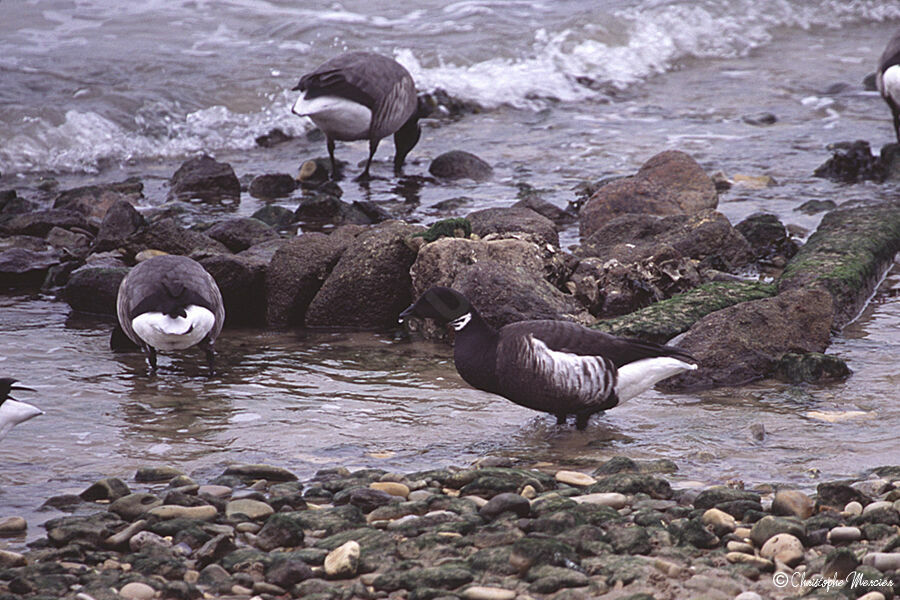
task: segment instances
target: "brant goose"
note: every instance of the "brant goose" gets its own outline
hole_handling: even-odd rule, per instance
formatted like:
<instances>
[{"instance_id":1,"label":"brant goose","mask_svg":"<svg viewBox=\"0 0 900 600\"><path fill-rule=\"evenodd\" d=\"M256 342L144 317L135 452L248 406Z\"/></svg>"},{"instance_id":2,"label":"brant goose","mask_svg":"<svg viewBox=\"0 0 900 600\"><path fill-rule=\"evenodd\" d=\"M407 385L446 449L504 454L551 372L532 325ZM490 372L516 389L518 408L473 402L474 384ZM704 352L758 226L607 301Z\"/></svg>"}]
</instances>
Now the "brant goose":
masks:
<instances>
[{"instance_id":1,"label":"brant goose","mask_svg":"<svg viewBox=\"0 0 900 600\"><path fill-rule=\"evenodd\" d=\"M454 363L462 378L475 388L500 395L519 405L556 415L558 424L565 424L568 414L574 414L577 428L583 431L591 414L612 408L641 393L663 379L698 367L692 357L674 347L618 337L570 322L550 320L531 320L508 324L497 330L488 325L463 295L447 287L432 287L400 315L401 320L414 316L434 319L455 329Z\"/></svg>"},{"instance_id":2,"label":"brant goose","mask_svg":"<svg viewBox=\"0 0 900 600\"><path fill-rule=\"evenodd\" d=\"M331 164L331 178L335 178L336 168L334 155L335 141L369 140L369 155L361 179L368 179L371 162L381 139L393 133L395 146L394 169L399 172L407 155L420 139L418 104L414 82L408 71L394 60L377 54L365 52L350 52L330 59L311 72L304 75L293 90L304 92L291 108L294 114L309 117L325 135Z\"/></svg>"},{"instance_id":3,"label":"brant goose","mask_svg":"<svg viewBox=\"0 0 900 600\"><path fill-rule=\"evenodd\" d=\"M117 301L117 314L119 323L126 336L144 350L152 373L157 370L156 351L182 350L198 344L205 351L210 373L214 372L214 342L222 330L225 313L220 291L214 279L199 263L185 256L160 255L140 263L132 269L120 284Z\"/></svg>"},{"instance_id":4,"label":"brant goose","mask_svg":"<svg viewBox=\"0 0 900 600\"><path fill-rule=\"evenodd\" d=\"M876 76L876 82L878 90L892 111L894 128L898 143L900 140L900 30L892 37L879 60Z\"/></svg>"},{"instance_id":5,"label":"brant goose","mask_svg":"<svg viewBox=\"0 0 900 600\"><path fill-rule=\"evenodd\" d=\"M16 400L9 395L11 391L15 390L22 391L37 391L27 387L16 385L17 380L10 378L0 378L0 439L4 438L14 426L26 421L36 416L44 414L44 412L30 404Z\"/></svg>"}]
</instances>

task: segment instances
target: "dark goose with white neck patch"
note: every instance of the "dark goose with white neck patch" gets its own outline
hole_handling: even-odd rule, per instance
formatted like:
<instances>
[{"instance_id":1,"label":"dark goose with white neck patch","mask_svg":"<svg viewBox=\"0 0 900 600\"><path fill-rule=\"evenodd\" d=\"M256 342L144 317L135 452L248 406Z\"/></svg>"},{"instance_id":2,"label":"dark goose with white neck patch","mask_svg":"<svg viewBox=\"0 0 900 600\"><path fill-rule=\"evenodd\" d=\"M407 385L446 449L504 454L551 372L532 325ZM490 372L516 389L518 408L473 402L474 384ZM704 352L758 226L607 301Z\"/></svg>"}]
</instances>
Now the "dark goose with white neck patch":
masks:
<instances>
[{"instance_id":1,"label":"dark goose with white neck patch","mask_svg":"<svg viewBox=\"0 0 900 600\"><path fill-rule=\"evenodd\" d=\"M325 135L331 164L331 178L335 178L336 168L334 154L336 140L347 141L369 139L369 155L361 179L369 178L370 165L381 139L393 133L395 146L394 169L399 172L407 155L418 142L421 132L418 122L418 101L413 80L408 71L393 59L369 52L349 52L330 59L311 72L303 75L294 90L304 92L291 108L294 114L309 117Z\"/></svg>"},{"instance_id":2,"label":"dark goose with white neck patch","mask_svg":"<svg viewBox=\"0 0 900 600\"><path fill-rule=\"evenodd\" d=\"M205 351L210 373L214 371L214 342L222 330L225 314L221 293L213 277L198 263L189 257L164 254L142 262L132 268L120 284L117 301L117 313L119 324L127 337L143 349L152 373L157 369L156 352L186 349L197 344Z\"/></svg>"},{"instance_id":3,"label":"dark goose with white neck patch","mask_svg":"<svg viewBox=\"0 0 900 600\"><path fill-rule=\"evenodd\" d=\"M400 315L401 319L412 317L431 318L455 328L454 363L462 378L473 387L502 396L521 406L556 415L559 424L564 424L568 415L575 414L577 429L583 430L592 414L612 408L645 391L661 380L697 368L696 361L689 355L674 347L618 337L570 322L549 320L532 320L508 324L496 330L486 323L477 311L461 293L446 287L432 287Z\"/></svg>"}]
</instances>

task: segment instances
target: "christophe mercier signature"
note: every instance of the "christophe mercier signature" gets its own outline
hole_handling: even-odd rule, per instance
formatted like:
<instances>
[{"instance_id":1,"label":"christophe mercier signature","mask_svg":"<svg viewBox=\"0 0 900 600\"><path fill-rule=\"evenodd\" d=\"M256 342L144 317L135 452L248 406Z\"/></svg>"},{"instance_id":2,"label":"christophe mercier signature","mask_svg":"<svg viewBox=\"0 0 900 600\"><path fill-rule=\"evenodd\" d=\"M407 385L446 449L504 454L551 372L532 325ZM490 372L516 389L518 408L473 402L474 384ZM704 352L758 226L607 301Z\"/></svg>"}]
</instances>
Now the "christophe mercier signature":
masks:
<instances>
[{"instance_id":1,"label":"christophe mercier signature","mask_svg":"<svg viewBox=\"0 0 900 600\"><path fill-rule=\"evenodd\" d=\"M823 588L829 591L836 588L838 589L847 586L851 589L859 587L894 587L894 581L886 578L876 579L867 579L864 573L853 571L844 578L838 578L836 573L833 577L826 577L822 575L813 575L808 577L805 572L798 571L790 574L783 572L778 572L773 575L773 584L780 588L788 587Z\"/></svg>"}]
</instances>

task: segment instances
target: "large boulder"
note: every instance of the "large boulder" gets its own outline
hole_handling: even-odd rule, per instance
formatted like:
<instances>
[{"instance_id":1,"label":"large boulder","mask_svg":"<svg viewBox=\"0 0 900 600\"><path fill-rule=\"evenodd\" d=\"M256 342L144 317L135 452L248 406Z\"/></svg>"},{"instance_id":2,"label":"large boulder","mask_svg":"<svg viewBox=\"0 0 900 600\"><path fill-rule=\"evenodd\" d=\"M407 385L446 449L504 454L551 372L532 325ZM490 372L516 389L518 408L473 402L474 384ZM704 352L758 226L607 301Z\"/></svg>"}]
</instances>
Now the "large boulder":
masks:
<instances>
[{"instance_id":1,"label":"large boulder","mask_svg":"<svg viewBox=\"0 0 900 600\"><path fill-rule=\"evenodd\" d=\"M310 304L306 317L306 324L310 326L373 328L388 328L396 325L399 313L412 302L409 270L417 255L410 242L411 236L423 229L400 221L387 221L357 236L344 253Z\"/></svg>"},{"instance_id":2,"label":"large boulder","mask_svg":"<svg viewBox=\"0 0 900 600\"><path fill-rule=\"evenodd\" d=\"M71 189L61 192L54 201L53 208L61 209L74 210L88 217L103 219L110 208L117 202L123 201L138 205L143 199L143 184L138 178L131 178L121 182L101 185L93 185Z\"/></svg>"},{"instance_id":3,"label":"large boulder","mask_svg":"<svg viewBox=\"0 0 900 600\"><path fill-rule=\"evenodd\" d=\"M677 346L695 357L700 365L697 370L668 379L661 386L669 389L687 389L723 385L738 385L770 375L781 357L788 353L824 352L830 341L831 325L834 315L834 305L828 292L819 287L811 286L784 292L775 297L745 302L711 313L694 324Z\"/></svg>"},{"instance_id":4,"label":"large boulder","mask_svg":"<svg viewBox=\"0 0 900 600\"><path fill-rule=\"evenodd\" d=\"M486 161L471 153L459 150L453 150L437 156L429 166L429 171L433 176L449 179L458 179L467 178L476 181L484 181L490 179L493 174L493 169Z\"/></svg>"},{"instance_id":5,"label":"large boulder","mask_svg":"<svg viewBox=\"0 0 900 600\"><path fill-rule=\"evenodd\" d=\"M226 326L249 326L262 325L265 321L265 296L260 292L265 286L267 262L254 259L250 257L230 254L214 254L200 259L199 263L213 276L220 290L225 308Z\"/></svg>"},{"instance_id":6,"label":"large boulder","mask_svg":"<svg viewBox=\"0 0 900 600\"><path fill-rule=\"evenodd\" d=\"M97 231L83 214L77 211L66 209L47 209L14 216L4 225L4 229L11 234L45 237L54 226L66 229L76 229L91 232Z\"/></svg>"},{"instance_id":7,"label":"large boulder","mask_svg":"<svg viewBox=\"0 0 900 600\"><path fill-rule=\"evenodd\" d=\"M206 235L220 242L233 252L237 253L257 244L279 238L278 233L265 223L253 218L240 217L220 221L205 231Z\"/></svg>"},{"instance_id":8,"label":"large boulder","mask_svg":"<svg viewBox=\"0 0 900 600\"><path fill-rule=\"evenodd\" d=\"M540 238L542 242L555 246L559 246L559 237L554 223L546 217L529 208L523 207L505 207L503 208L490 208L471 212L466 218L471 225L473 233L481 237L496 233L524 232L531 233Z\"/></svg>"},{"instance_id":9,"label":"large boulder","mask_svg":"<svg viewBox=\"0 0 900 600\"><path fill-rule=\"evenodd\" d=\"M39 250L20 247L11 247L4 249L0 249L0 289L12 289L26 287L39 287L44 281L49 269L61 263L57 253L47 246Z\"/></svg>"},{"instance_id":10,"label":"large boulder","mask_svg":"<svg viewBox=\"0 0 900 600\"><path fill-rule=\"evenodd\" d=\"M126 267L97 266L88 264L72 272L70 277L63 290L63 297L73 310L97 314L116 315L116 302L119 285L130 270Z\"/></svg>"},{"instance_id":11,"label":"large boulder","mask_svg":"<svg viewBox=\"0 0 900 600\"><path fill-rule=\"evenodd\" d=\"M120 246L130 236L138 231L145 223L144 218L129 201L120 198L111 205L106 212L93 243L93 251L106 251Z\"/></svg>"},{"instance_id":12,"label":"large boulder","mask_svg":"<svg viewBox=\"0 0 900 600\"><path fill-rule=\"evenodd\" d=\"M126 240L125 247L129 253L133 255L146 249L156 249L170 254L189 255L194 252L209 254L224 253L229 253L228 248L220 242L202 233L178 226L172 218L164 218L148 224Z\"/></svg>"},{"instance_id":13,"label":"large boulder","mask_svg":"<svg viewBox=\"0 0 900 600\"><path fill-rule=\"evenodd\" d=\"M714 183L693 158L681 151L667 151L656 155L647 161L634 176L614 180L603 186L590 197L580 211L580 231L582 238L586 238L618 215L630 213L661 215L692 214L704 209L716 208L718 200Z\"/></svg>"},{"instance_id":14,"label":"large boulder","mask_svg":"<svg viewBox=\"0 0 900 600\"><path fill-rule=\"evenodd\" d=\"M701 266L730 271L740 268L752 262L754 254L747 240L733 228L727 218L716 210L706 209L693 214L659 218L649 215L623 215L611 220L588 237L575 252L580 257L596 257L606 260L615 259L624 264L641 261L666 251L665 246L670 246L684 256L701 262Z\"/></svg>"},{"instance_id":15,"label":"large boulder","mask_svg":"<svg viewBox=\"0 0 900 600\"><path fill-rule=\"evenodd\" d=\"M209 156L204 155L186 160L174 174L170 181L169 200L180 200L184 201L199 200L204 202L221 203L225 204L239 201L241 190L240 183L232 167L226 163L221 163Z\"/></svg>"},{"instance_id":16,"label":"large boulder","mask_svg":"<svg viewBox=\"0 0 900 600\"><path fill-rule=\"evenodd\" d=\"M337 229L332 235L313 232L304 234L288 241L276 251L270 263L266 280L267 313L266 320L269 325L278 326L303 325L308 306L342 255L359 231L354 225Z\"/></svg>"}]
</instances>

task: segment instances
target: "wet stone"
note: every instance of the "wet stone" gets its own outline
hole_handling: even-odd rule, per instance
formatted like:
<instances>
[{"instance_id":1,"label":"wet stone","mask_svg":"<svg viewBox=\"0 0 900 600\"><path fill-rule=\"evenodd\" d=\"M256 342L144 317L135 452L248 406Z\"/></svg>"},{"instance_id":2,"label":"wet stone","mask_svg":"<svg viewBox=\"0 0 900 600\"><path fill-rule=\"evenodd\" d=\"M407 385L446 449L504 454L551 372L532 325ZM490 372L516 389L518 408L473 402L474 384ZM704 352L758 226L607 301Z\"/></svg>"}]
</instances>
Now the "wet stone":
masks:
<instances>
[{"instance_id":1,"label":"wet stone","mask_svg":"<svg viewBox=\"0 0 900 600\"><path fill-rule=\"evenodd\" d=\"M93 484L82 492L80 496L83 500L87 501L108 500L113 501L128 495L132 492L124 482L117 478L104 478Z\"/></svg>"},{"instance_id":2,"label":"wet stone","mask_svg":"<svg viewBox=\"0 0 900 600\"><path fill-rule=\"evenodd\" d=\"M764 517L755 523L751 529L749 537L757 547L762 547L767 540L776 535L782 533L786 533L794 536L802 541L806 539L806 530L802 522L792 517L777 517L769 515Z\"/></svg>"},{"instance_id":3,"label":"wet stone","mask_svg":"<svg viewBox=\"0 0 900 600\"><path fill-rule=\"evenodd\" d=\"M588 493L597 493L616 492L624 494L632 494L643 493L658 499L667 499L672 497L672 490L669 482L661 478L648 475L629 473L618 473L602 478L595 484L587 488Z\"/></svg>"},{"instance_id":4,"label":"wet stone","mask_svg":"<svg viewBox=\"0 0 900 600\"><path fill-rule=\"evenodd\" d=\"M281 482L297 480L297 476L286 469L274 466L261 464L242 464L240 465L232 465L225 470L224 475L233 475L245 479L264 479L270 481L277 481Z\"/></svg>"},{"instance_id":5,"label":"wet stone","mask_svg":"<svg viewBox=\"0 0 900 600\"><path fill-rule=\"evenodd\" d=\"M748 500L759 504L760 496L756 493L724 486L715 486L701 491L694 501L694 507L700 509L707 509L716 507L721 504L739 500Z\"/></svg>"},{"instance_id":6,"label":"wet stone","mask_svg":"<svg viewBox=\"0 0 900 600\"><path fill-rule=\"evenodd\" d=\"M279 547L293 547L301 545L304 541L304 521L298 520L296 512L287 512L285 513L276 513L269 517L261 530L257 534L256 544L260 549L269 551Z\"/></svg>"},{"instance_id":7,"label":"wet stone","mask_svg":"<svg viewBox=\"0 0 900 600\"><path fill-rule=\"evenodd\" d=\"M721 536L734 531L736 527L736 523L734 517L724 511L714 508L705 511L701 518L703 524L712 528L716 535Z\"/></svg>"},{"instance_id":8,"label":"wet stone","mask_svg":"<svg viewBox=\"0 0 900 600\"><path fill-rule=\"evenodd\" d=\"M529 500L518 494L512 493L502 493L495 496L479 509L479 514L486 519L492 519L507 511L512 512L520 517L527 517L531 511L531 504Z\"/></svg>"},{"instance_id":9,"label":"wet stone","mask_svg":"<svg viewBox=\"0 0 900 600\"><path fill-rule=\"evenodd\" d=\"M770 560L776 560L792 567L802 562L804 557L804 550L803 545L799 539L792 535L788 534L777 534L767 540L760 550L760 556Z\"/></svg>"},{"instance_id":10,"label":"wet stone","mask_svg":"<svg viewBox=\"0 0 900 600\"><path fill-rule=\"evenodd\" d=\"M27 529L27 521L23 518L18 516L0 517L0 537L9 536L15 536L25 532Z\"/></svg>"},{"instance_id":11,"label":"wet stone","mask_svg":"<svg viewBox=\"0 0 900 600\"><path fill-rule=\"evenodd\" d=\"M228 502L225 509L226 517L233 519L243 515L252 520L261 520L269 517L274 513L274 509L266 503L261 501L250 499L239 499Z\"/></svg>"},{"instance_id":12,"label":"wet stone","mask_svg":"<svg viewBox=\"0 0 900 600\"><path fill-rule=\"evenodd\" d=\"M846 526L840 526L830 530L827 537L828 541L833 544L850 543L862 539L862 532L858 527Z\"/></svg>"},{"instance_id":13,"label":"wet stone","mask_svg":"<svg viewBox=\"0 0 900 600\"><path fill-rule=\"evenodd\" d=\"M134 477L135 481L141 483L151 483L166 482L176 477L184 474L181 470L167 466L144 466L138 468Z\"/></svg>"},{"instance_id":14,"label":"wet stone","mask_svg":"<svg viewBox=\"0 0 900 600\"><path fill-rule=\"evenodd\" d=\"M360 544L351 540L331 551L326 557L324 563L324 569L327 576L333 578L340 579L354 577L357 573L360 555Z\"/></svg>"},{"instance_id":15,"label":"wet stone","mask_svg":"<svg viewBox=\"0 0 900 600\"><path fill-rule=\"evenodd\" d=\"M155 597L156 593L155 589L148 585L140 582L131 582L123 586L119 591L119 597L125 600L149 600Z\"/></svg>"},{"instance_id":16,"label":"wet stone","mask_svg":"<svg viewBox=\"0 0 900 600\"><path fill-rule=\"evenodd\" d=\"M806 519L813 515L814 509L814 503L810 497L804 493L796 490L779 490L774 497L771 510L774 515L783 516L794 516L801 519Z\"/></svg>"},{"instance_id":17,"label":"wet stone","mask_svg":"<svg viewBox=\"0 0 900 600\"><path fill-rule=\"evenodd\" d=\"M596 483L596 479L583 473L572 471L561 470L556 473L555 477L558 482L578 487L584 487L592 485Z\"/></svg>"}]
</instances>

